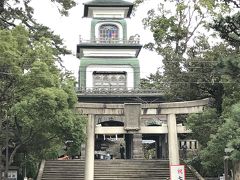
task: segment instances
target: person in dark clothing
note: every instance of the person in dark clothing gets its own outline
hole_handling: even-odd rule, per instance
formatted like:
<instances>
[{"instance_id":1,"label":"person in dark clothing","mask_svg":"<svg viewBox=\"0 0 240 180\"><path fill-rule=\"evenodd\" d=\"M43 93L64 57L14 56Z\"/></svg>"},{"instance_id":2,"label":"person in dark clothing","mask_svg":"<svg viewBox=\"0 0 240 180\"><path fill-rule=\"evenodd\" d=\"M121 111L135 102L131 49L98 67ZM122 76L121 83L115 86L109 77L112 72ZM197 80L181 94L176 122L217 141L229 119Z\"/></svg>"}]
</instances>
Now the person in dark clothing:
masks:
<instances>
[{"instance_id":1,"label":"person in dark clothing","mask_svg":"<svg viewBox=\"0 0 240 180\"><path fill-rule=\"evenodd\" d=\"M183 157L181 158L186 159L187 157L187 145L185 143L182 147L182 155Z\"/></svg>"},{"instance_id":2,"label":"person in dark clothing","mask_svg":"<svg viewBox=\"0 0 240 180\"><path fill-rule=\"evenodd\" d=\"M125 149L122 144L120 144L120 149L121 159L125 159L124 158Z\"/></svg>"}]
</instances>

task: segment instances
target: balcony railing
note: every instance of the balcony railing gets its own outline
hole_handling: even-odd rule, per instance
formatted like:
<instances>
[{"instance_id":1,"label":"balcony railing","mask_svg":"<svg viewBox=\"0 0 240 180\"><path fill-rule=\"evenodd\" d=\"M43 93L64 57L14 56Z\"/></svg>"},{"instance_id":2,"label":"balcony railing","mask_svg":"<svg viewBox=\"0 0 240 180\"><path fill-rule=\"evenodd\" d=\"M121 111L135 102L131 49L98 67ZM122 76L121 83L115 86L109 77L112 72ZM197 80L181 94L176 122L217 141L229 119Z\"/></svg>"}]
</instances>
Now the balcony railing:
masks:
<instances>
[{"instance_id":1,"label":"balcony railing","mask_svg":"<svg viewBox=\"0 0 240 180\"><path fill-rule=\"evenodd\" d=\"M100 94L102 95L106 95L123 94L121 95L128 94L147 94L151 95L156 94L163 94L163 91L155 89L119 89L113 88L115 89L105 88L81 88L77 89L77 91L78 94L96 95Z\"/></svg>"},{"instance_id":2,"label":"balcony railing","mask_svg":"<svg viewBox=\"0 0 240 180\"><path fill-rule=\"evenodd\" d=\"M79 39L79 44L116 44L133 45L139 45L140 43L140 36L136 35L134 36L130 36L130 38L128 39L112 38L96 38L89 40L82 39L80 35Z\"/></svg>"}]
</instances>

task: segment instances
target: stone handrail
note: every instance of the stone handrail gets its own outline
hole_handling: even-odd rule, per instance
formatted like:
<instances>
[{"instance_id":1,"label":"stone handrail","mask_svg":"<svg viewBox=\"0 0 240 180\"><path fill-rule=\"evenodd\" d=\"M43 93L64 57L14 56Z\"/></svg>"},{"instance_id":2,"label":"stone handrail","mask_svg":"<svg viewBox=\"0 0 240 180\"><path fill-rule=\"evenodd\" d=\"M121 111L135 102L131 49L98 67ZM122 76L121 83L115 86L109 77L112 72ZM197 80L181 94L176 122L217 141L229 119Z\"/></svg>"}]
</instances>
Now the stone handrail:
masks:
<instances>
[{"instance_id":1,"label":"stone handrail","mask_svg":"<svg viewBox=\"0 0 240 180\"><path fill-rule=\"evenodd\" d=\"M193 174L200 180L205 180L197 171L197 170L190 165L189 165L185 163L186 167L187 165L188 167Z\"/></svg>"},{"instance_id":2,"label":"stone handrail","mask_svg":"<svg viewBox=\"0 0 240 180\"><path fill-rule=\"evenodd\" d=\"M42 179L43 171L45 166L45 162L47 161L43 160L42 160L39 170L38 175L36 179L37 180L41 180Z\"/></svg>"}]
</instances>

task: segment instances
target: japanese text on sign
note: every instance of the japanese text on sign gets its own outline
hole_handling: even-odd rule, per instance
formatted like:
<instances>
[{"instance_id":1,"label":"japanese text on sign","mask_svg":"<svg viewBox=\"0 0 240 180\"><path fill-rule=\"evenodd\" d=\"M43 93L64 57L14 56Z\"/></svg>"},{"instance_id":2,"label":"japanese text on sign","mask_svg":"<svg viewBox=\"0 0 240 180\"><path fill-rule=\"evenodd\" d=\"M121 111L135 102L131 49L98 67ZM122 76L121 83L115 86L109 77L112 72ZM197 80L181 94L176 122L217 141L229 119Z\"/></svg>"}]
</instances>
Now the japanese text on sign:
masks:
<instances>
[{"instance_id":1,"label":"japanese text on sign","mask_svg":"<svg viewBox=\"0 0 240 180\"><path fill-rule=\"evenodd\" d=\"M183 165L171 165L170 168L170 176L171 178L169 179L174 180L183 180L187 179L185 177L185 166Z\"/></svg>"}]
</instances>

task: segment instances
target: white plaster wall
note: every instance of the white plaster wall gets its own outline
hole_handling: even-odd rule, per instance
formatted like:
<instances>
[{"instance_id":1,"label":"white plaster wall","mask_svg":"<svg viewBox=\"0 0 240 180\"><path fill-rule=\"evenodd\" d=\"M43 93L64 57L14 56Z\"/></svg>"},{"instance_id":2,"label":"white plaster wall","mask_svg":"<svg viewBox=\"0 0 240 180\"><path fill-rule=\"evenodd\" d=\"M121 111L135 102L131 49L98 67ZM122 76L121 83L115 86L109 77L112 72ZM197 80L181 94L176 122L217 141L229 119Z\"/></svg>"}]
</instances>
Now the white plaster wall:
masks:
<instances>
[{"instance_id":1,"label":"white plaster wall","mask_svg":"<svg viewBox=\"0 0 240 180\"><path fill-rule=\"evenodd\" d=\"M103 7L90 7L89 10L90 10L89 14L90 12L90 17L97 18L122 18L126 17L128 10L128 8L127 7L123 8L125 7L117 8L116 6L113 10L112 6L111 8Z\"/></svg>"},{"instance_id":2,"label":"white plaster wall","mask_svg":"<svg viewBox=\"0 0 240 180\"><path fill-rule=\"evenodd\" d=\"M135 49L83 49L83 56L86 57L136 57L137 50Z\"/></svg>"},{"instance_id":3,"label":"white plaster wall","mask_svg":"<svg viewBox=\"0 0 240 180\"><path fill-rule=\"evenodd\" d=\"M103 71L114 72L119 71L128 73L127 74L127 89L129 90L134 89L134 71L132 67L127 65L91 65L86 68L86 89L92 89L93 85L93 72L96 71Z\"/></svg>"}]
</instances>

